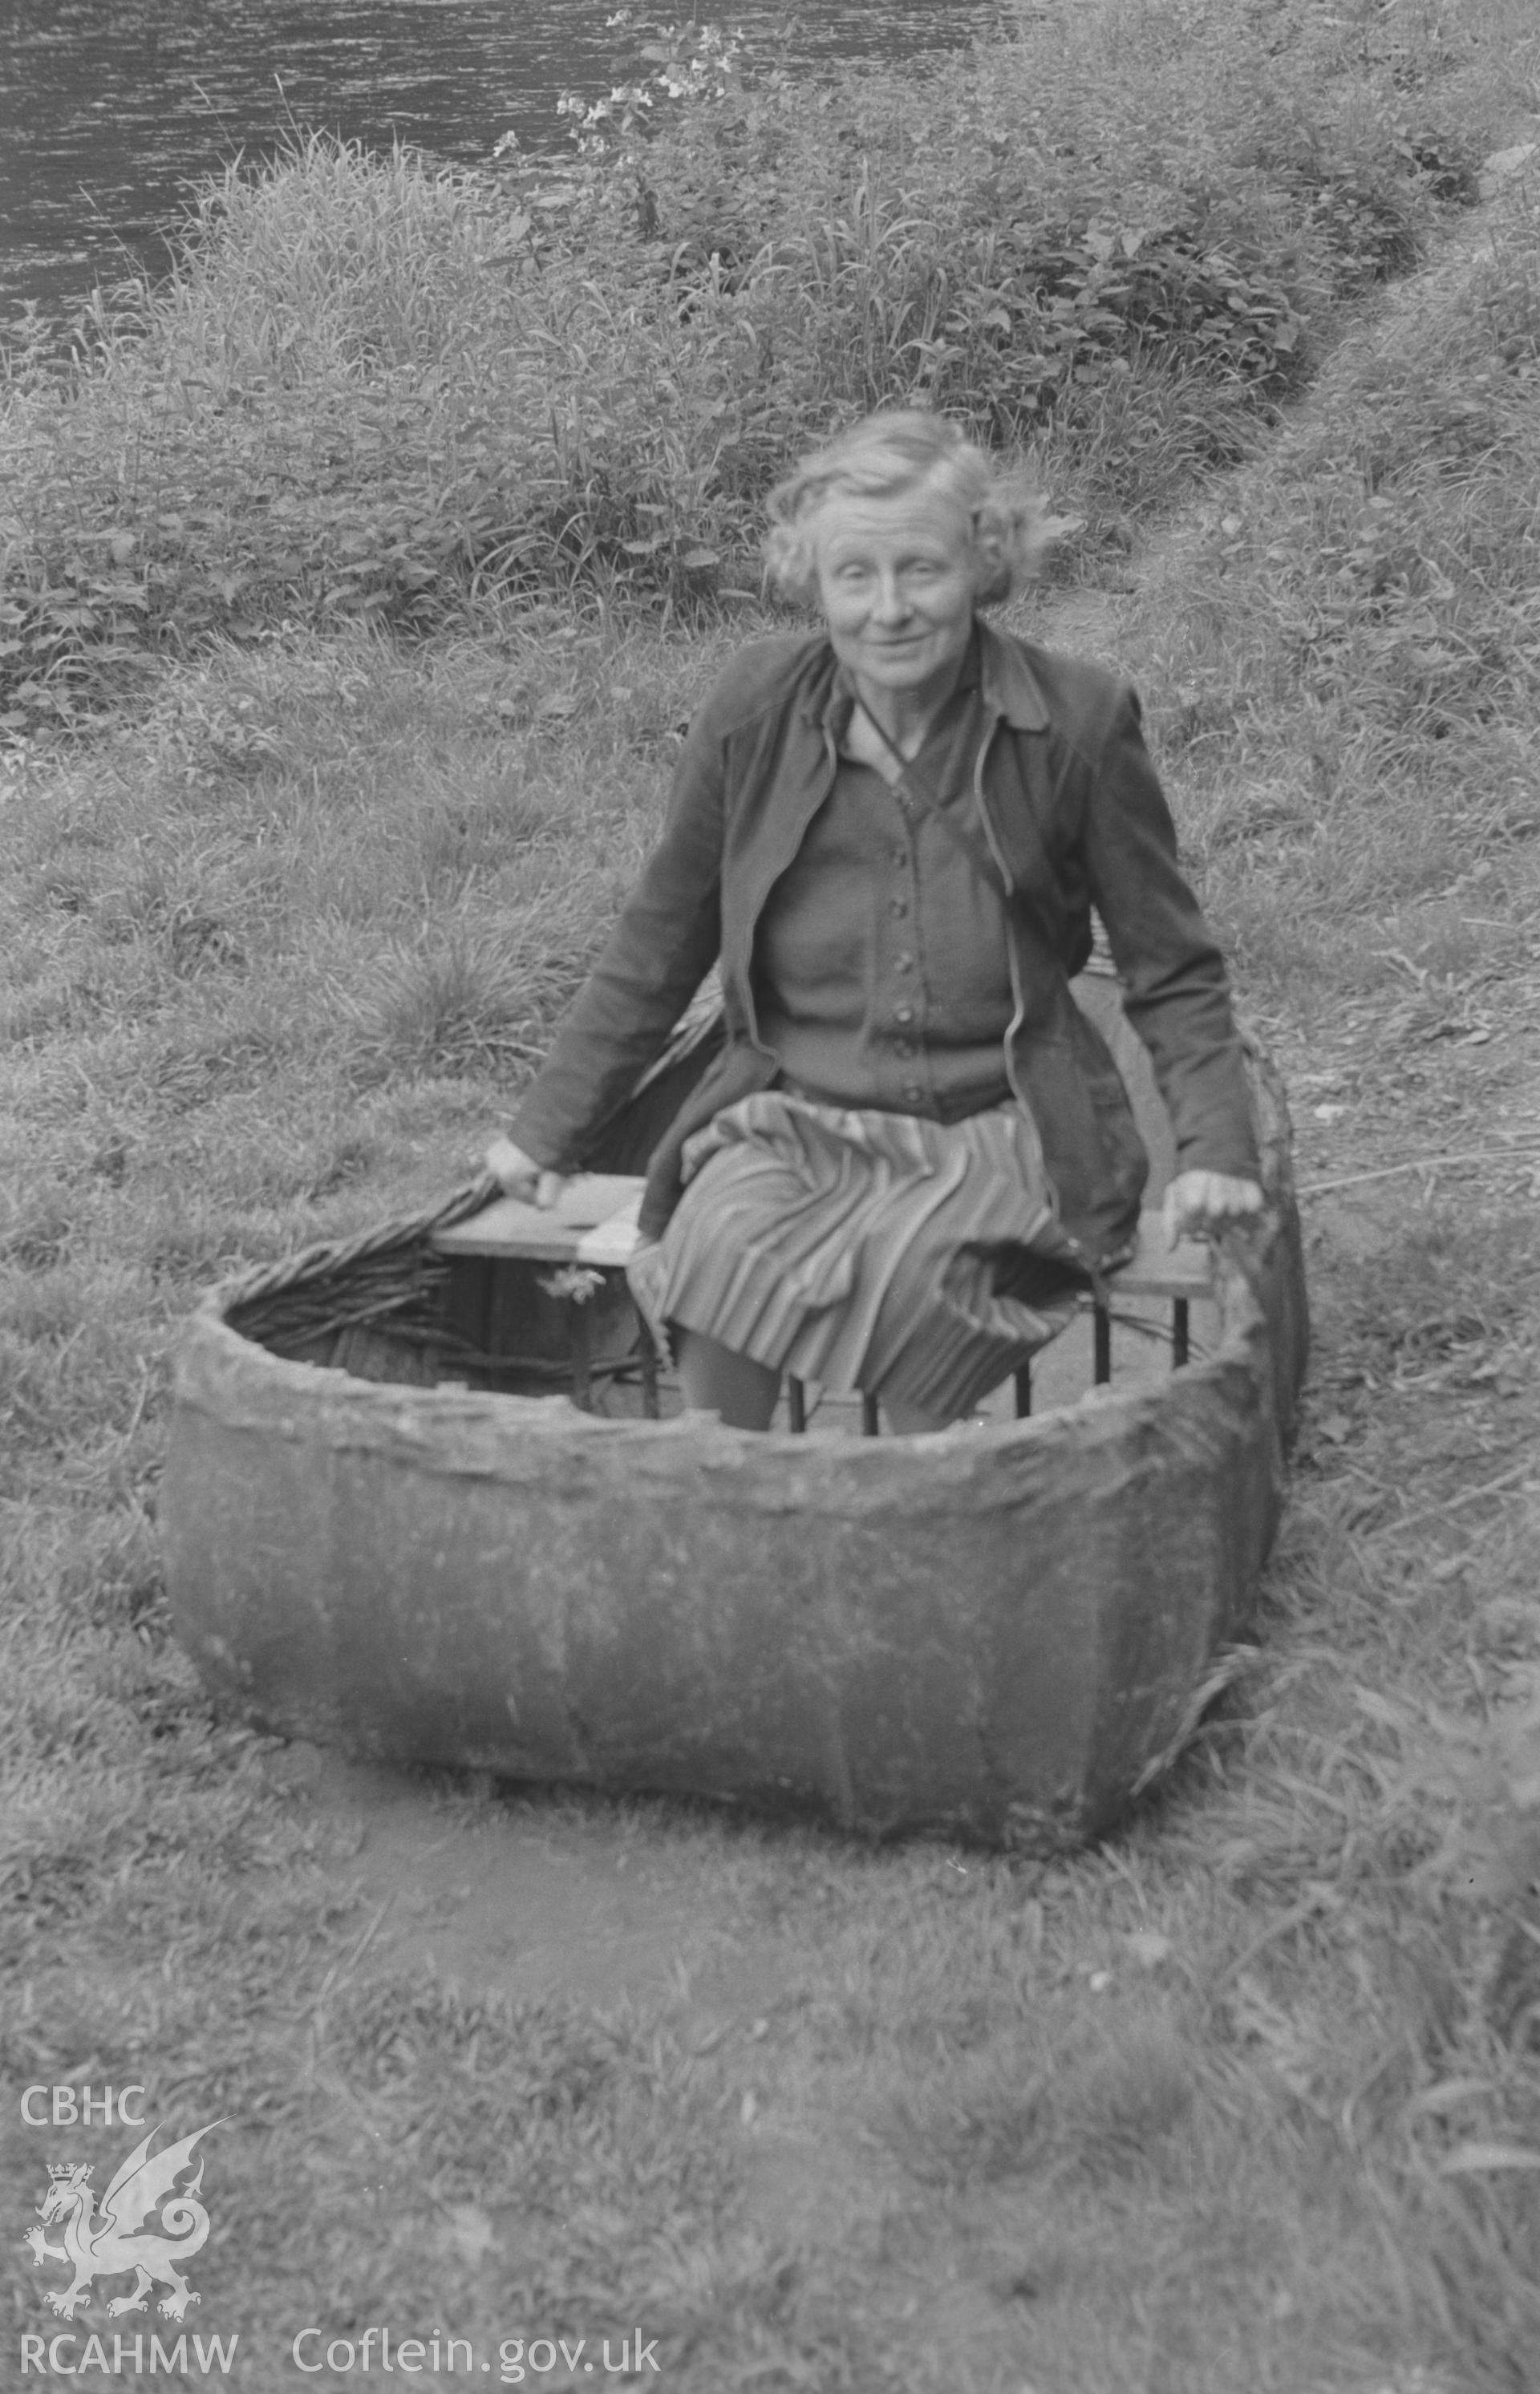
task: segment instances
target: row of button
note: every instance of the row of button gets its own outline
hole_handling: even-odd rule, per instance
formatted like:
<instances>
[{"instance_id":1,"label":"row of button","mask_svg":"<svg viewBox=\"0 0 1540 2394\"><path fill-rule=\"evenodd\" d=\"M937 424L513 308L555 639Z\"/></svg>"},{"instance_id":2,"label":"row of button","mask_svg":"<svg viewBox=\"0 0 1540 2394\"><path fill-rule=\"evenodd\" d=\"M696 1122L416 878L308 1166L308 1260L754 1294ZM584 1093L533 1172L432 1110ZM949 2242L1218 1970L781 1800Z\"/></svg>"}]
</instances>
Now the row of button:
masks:
<instances>
[{"instance_id":1,"label":"row of button","mask_svg":"<svg viewBox=\"0 0 1540 2394\"><path fill-rule=\"evenodd\" d=\"M893 1053L901 1060L911 1061L918 1052L915 1040L901 1036L893 1043ZM891 852L891 864L896 873L913 870L913 860L908 849L896 848ZM917 1107L924 1102L924 1089L920 1085L912 1083L902 1086L902 1094L905 1104ZM895 895L888 901L888 913L895 921L905 919L910 910L906 898ZM911 1026L915 1019L915 1008L906 1003L895 1008L895 1019L901 1026ZM902 952L894 961L894 970L902 973L912 972L915 959L910 952Z\"/></svg>"}]
</instances>

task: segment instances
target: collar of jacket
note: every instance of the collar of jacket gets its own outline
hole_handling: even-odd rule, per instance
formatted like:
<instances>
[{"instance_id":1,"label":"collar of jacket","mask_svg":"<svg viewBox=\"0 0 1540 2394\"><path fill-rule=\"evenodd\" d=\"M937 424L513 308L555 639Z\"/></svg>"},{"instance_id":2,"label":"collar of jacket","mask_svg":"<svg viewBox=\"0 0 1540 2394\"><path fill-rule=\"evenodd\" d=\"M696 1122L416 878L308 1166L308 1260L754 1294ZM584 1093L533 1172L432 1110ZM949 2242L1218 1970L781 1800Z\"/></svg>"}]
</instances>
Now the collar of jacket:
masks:
<instances>
[{"instance_id":1,"label":"collar of jacket","mask_svg":"<svg viewBox=\"0 0 1540 2394\"><path fill-rule=\"evenodd\" d=\"M980 687L987 720L1002 719L1014 730L1037 733L1048 729L1049 713L1039 684L1020 644L1002 637L985 619L974 618L980 654ZM844 666L835 666L828 684L818 675L804 691L800 708L806 719L816 728L832 730L836 740L842 735L854 698Z\"/></svg>"}]
</instances>

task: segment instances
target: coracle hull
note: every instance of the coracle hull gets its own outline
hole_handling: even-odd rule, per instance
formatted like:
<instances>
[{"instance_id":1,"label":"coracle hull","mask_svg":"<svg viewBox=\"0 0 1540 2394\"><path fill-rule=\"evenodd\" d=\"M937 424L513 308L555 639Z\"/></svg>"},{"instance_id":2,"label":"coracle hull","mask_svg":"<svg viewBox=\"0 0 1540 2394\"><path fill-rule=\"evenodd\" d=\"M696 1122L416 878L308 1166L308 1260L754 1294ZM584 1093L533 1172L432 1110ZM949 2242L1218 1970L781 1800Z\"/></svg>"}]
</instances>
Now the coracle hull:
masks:
<instances>
[{"instance_id":1,"label":"coracle hull","mask_svg":"<svg viewBox=\"0 0 1540 2394\"><path fill-rule=\"evenodd\" d=\"M176 1627L209 1686L255 1723L379 1759L471 1766L517 1779L700 1795L813 1814L864 1835L921 1831L1043 1850L1098 1835L1114 1822L1180 1736L1218 1649L1246 1635L1278 1511L1306 1341L1305 1299L1283 1105L1270 1072L1257 1070L1270 1209L1259 1232L1227 1244L1216 1269L1218 1334L1210 1356L1152 1385L1103 1390L1060 1412L923 1439L819 1440L683 1421L603 1421L550 1400L365 1378L276 1355L239 1328L241 1284L204 1302L182 1340L162 1513Z\"/></svg>"}]
</instances>

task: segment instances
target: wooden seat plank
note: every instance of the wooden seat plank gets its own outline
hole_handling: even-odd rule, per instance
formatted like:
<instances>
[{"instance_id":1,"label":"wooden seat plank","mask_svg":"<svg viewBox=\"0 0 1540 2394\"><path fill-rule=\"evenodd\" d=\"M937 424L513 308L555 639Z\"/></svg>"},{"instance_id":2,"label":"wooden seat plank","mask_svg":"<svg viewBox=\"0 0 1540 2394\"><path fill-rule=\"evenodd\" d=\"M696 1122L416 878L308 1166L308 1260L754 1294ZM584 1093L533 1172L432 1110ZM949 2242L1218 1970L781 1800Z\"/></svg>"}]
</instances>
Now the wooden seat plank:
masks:
<instances>
[{"instance_id":1,"label":"wooden seat plank","mask_svg":"<svg viewBox=\"0 0 1540 2394\"><path fill-rule=\"evenodd\" d=\"M644 1184L638 1182L634 1195L616 1212L580 1234L575 1259L579 1264L600 1269L623 1269L630 1258L640 1238L638 1222Z\"/></svg>"},{"instance_id":2,"label":"wooden seat plank","mask_svg":"<svg viewBox=\"0 0 1540 2394\"><path fill-rule=\"evenodd\" d=\"M1174 1250L1167 1246L1162 1216L1158 1210L1147 1210L1141 1215L1138 1246L1130 1261L1107 1275L1111 1286L1118 1295L1197 1300L1211 1295L1213 1281L1213 1250L1205 1240L1183 1239Z\"/></svg>"},{"instance_id":3,"label":"wooden seat plank","mask_svg":"<svg viewBox=\"0 0 1540 2394\"><path fill-rule=\"evenodd\" d=\"M441 1255L586 1264L599 1269L624 1269L638 1241L637 1220L645 1183L638 1176L586 1174L569 1179L553 1207L543 1209L512 1198L500 1199L468 1220L433 1235L432 1247ZM1107 1276L1120 1296L1199 1299L1212 1291L1213 1254L1205 1241L1185 1239L1173 1250L1166 1245L1161 1214L1152 1209L1141 1216L1137 1251L1130 1261Z\"/></svg>"},{"instance_id":4,"label":"wooden seat plank","mask_svg":"<svg viewBox=\"0 0 1540 2394\"><path fill-rule=\"evenodd\" d=\"M554 1205L545 1209L508 1196L498 1200L464 1222L432 1235L432 1250L444 1256L624 1265L636 1243L636 1217L645 1183L638 1176L579 1174L565 1182ZM579 1253L589 1239L603 1252ZM613 1239L601 1240L596 1235L613 1226Z\"/></svg>"}]
</instances>

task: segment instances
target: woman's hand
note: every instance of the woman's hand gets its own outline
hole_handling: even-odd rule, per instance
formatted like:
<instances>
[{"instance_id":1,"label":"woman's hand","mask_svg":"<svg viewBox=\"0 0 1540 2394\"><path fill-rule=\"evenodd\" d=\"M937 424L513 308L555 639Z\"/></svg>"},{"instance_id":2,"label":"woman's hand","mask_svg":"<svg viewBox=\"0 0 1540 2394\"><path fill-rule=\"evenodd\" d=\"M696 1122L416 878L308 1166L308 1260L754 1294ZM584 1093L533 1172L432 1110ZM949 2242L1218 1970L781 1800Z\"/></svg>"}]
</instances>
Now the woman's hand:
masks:
<instances>
[{"instance_id":1,"label":"woman's hand","mask_svg":"<svg viewBox=\"0 0 1540 2394\"><path fill-rule=\"evenodd\" d=\"M1174 1249L1183 1236L1210 1234L1261 1213L1264 1203L1263 1192L1256 1181L1209 1171L1198 1170L1179 1174L1165 1190L1163 1213L1167 1245Z\"/></svg>"},{"instance_id":2,"label":"woman's hand","mask_svg":"<svg viewBox=\"0 0 1540 2394\"><path fill-rule=\"evenodd\" d=\"M507 1137L498 1137L487 1150L485 1157L486 1168L500 1183L507 1194L545 1210L554 1205L566 1184L566 1177L540 1166Z\"/></svg>"}]
</instances>

